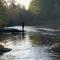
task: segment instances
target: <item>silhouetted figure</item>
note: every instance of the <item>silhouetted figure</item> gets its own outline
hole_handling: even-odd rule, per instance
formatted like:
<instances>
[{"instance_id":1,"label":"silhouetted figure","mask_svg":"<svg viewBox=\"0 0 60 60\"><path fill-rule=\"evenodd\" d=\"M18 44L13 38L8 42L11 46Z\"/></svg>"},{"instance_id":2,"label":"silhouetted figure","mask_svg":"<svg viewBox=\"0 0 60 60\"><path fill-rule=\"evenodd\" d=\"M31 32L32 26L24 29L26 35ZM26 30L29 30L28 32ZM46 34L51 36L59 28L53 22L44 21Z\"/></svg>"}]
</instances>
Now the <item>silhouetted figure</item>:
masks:
<instances>
[{"instance_id":1,"label":"silhouetted figure","mask_svg":"<svg viewBox=\"0 0 60 60\"><path fill-rule=\"evenodd\" d=\"M22 31L24 31L24 22L22 22Z\"/></svg>"},{"instance_id":2,"label":"silhouetted figure","mask_svg":"<svg viewBox=\"0 0 60 60\"><path fill-rule=\"evenodd\" d=\"M24 22L22 22L22 38L24 38Z\"/></svg>"}]
</instances>

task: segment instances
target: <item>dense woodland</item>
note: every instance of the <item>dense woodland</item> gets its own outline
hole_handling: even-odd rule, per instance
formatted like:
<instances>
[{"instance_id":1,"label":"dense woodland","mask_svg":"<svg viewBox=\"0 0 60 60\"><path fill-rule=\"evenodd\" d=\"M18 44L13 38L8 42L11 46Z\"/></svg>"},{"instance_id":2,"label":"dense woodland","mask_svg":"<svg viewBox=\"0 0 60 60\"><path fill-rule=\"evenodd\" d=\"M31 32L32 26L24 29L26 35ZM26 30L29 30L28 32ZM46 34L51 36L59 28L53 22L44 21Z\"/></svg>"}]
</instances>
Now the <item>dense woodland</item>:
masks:
<instances>
[{"instance_id":1,"label":"dense woodland","mask_svg":"<svg viewBox=\"0 0 60 60\"><path fill-rule=\"evenodd\" d=\"M18 5L14 4L17 3L13 0L9 1L10 3L10 4L9 6L5 0L0 0L0 27L10 26L14 26L19 25L17 26L21 25L21 24L24 20L25 25L28 25L33 26L31 25L36 26L45 26L49 27L60 28L60 0L32 0L31 4L30 5L28 10L27 11L23 5L23 8L21 8L20 4L16 4Z\"/></svg>"}]
</instances>

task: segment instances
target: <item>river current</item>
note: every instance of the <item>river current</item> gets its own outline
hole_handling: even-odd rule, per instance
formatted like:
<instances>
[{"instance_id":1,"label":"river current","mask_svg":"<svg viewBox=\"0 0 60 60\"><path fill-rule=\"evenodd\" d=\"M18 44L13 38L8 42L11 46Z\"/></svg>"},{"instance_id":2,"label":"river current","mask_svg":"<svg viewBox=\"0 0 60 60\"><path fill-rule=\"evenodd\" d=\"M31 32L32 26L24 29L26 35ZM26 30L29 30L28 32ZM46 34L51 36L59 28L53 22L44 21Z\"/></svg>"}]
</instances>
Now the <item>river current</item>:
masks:
<instances>
[{"instance_id":1,"label":"river current","mask_svg":"<svg viewBox=\"0 0 60 60\"><path fill-rule=\"evenodd\" d=\"M47 30L45 29L50 30L46 28L41 28L33 27L29 26L31 27L25 27L25 31L26 30L24 38L23 39L21 34L8 34L0 35L0 43L2 43L6 48L10 48L13 49L9 52L5 53L4 54L0 56L0 60L60 60L60 54L59 50L60 48L58 47L58 52L56 46L60 46L59 45L60 43L60 39L58 35L57 37L55 33L53 33L42 31L42 33L40 29L41 29L45 30L43 29ZM14 28L21 29L21 27L11 27L9 28Z\"/></svg>"}]
</instances>

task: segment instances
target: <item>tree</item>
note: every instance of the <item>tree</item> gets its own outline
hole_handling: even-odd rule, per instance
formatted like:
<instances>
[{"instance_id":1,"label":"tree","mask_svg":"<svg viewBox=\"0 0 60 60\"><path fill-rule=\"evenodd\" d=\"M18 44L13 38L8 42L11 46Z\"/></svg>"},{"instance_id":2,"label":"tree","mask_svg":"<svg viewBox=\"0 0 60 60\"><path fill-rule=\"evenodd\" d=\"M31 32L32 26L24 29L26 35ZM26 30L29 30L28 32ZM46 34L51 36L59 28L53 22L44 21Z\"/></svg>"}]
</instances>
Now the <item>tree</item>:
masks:
<instances>
[{"instance_id":1,"label":"tree","mask_svg":"<svg viewBox=\"0 0 60 60\"><path fill-rule=\"evenodd\" d=\"M31 11L34 17L34 22L37 22L34 24L39 24L52 26L56 26L57 25L58 27L59 24L58 23L60 19L60 0L32 0L32 3L30 5L29 11Z\"/></svg>"},{"instance_id":2,"label":"tree","mask_svg":"<svg viewBox=\"0 0 60 60\"><path fill-rule=\"evenodd\" d=\"M7 25L7 17L6 6L5 8L3 1L5 0L0 0L0 27L3 27Z\"/></svg>"},{"instance_id":3,"label":"tree","mask_svg":"<svg viewBox=\"0 0 60 60\"><path fill-rule=\"evenodd\" d=\"M32 0L31 5L30 3L29 12L30 10L33 14L37 14L41 13L41 1L39 0Z\"/></svg>"}]
</instances>

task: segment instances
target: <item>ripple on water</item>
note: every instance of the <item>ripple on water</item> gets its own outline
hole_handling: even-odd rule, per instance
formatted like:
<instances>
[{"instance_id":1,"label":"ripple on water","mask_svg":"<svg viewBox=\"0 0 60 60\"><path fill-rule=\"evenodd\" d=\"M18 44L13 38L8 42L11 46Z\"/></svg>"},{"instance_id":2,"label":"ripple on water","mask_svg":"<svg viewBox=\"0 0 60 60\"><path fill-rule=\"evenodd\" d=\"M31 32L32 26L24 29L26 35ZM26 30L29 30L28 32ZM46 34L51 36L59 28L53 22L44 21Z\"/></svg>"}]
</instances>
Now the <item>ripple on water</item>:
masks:
<instances>
[{"instance_id":1,"label":"ripple on water","mask_svg":"<svg viewBox=\"0 0 60 60\"><path fill-rule=\"evenodd\" d=\"M50 49L50 46L42 45L36 46L32 46L33 44L30 39L29 34L26 34L24 39L19 38L20 35L12 36L11 38L9 35L8 44L7 42L6 47L12 48L12 51L9 52L4 54L4 55L0 57L0 60L54 60L54 55L50 52L46 51L48 50L49 47ZM55 60L57 60L56 57ZM13 40L13 41L12 42L12 40ZM53 57L53 58L52 59L52 57Z\"/></svg>"}]
</instances>

